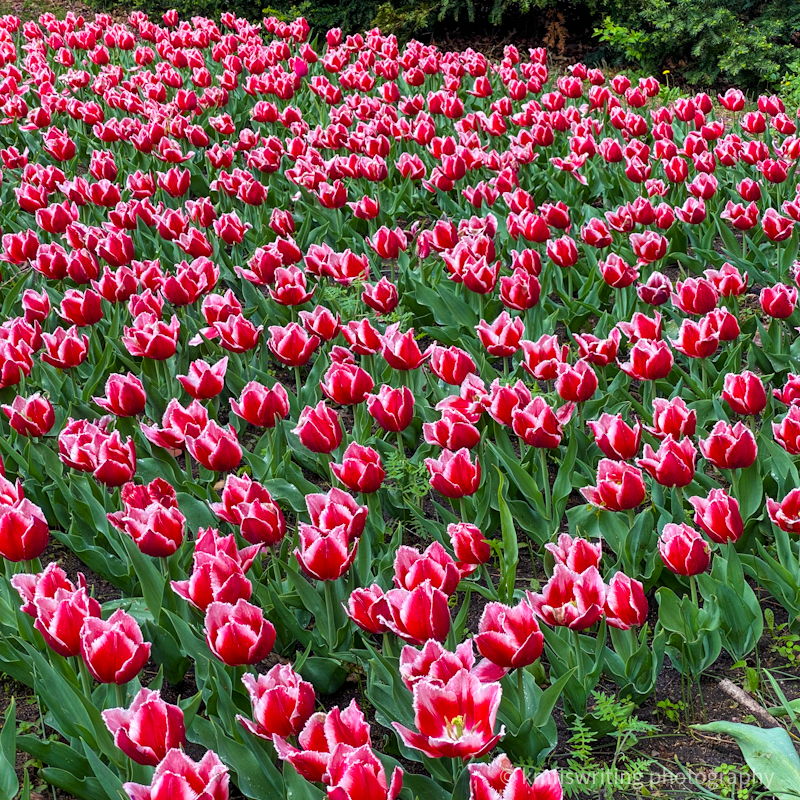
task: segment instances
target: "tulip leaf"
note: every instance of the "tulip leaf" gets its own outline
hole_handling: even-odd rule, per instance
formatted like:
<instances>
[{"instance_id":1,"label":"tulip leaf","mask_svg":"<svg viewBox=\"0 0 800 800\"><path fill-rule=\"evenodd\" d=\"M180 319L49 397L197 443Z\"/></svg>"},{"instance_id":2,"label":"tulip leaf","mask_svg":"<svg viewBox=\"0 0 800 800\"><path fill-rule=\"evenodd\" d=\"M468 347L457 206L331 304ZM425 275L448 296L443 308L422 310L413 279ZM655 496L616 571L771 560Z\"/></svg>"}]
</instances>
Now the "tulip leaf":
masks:
<instances>
[{"instance_id":1,"label":"tulip leaf","mask_svg":"<svg viewBox=\"0 0 800 800\"><path fill-rule=\"evenodd\" d=\"M80 752L66 744L60 742L40 739L36 736L30 735L17 736L16 745L17 749L46 764L65 771L81 779L92 775L92 770L88 761Z\"/></svg>"},{"instance_id":2,"label":"tulip leaf","mask_svg":"<svg viewBox=\"0 0 800 800\"><path fill-rule=\"evenodd\" d=\"M312 656L307 658L300 672L303 679L311 683L317 692L324 695L334 694L344 683L347 678L348 673L341 663L331 658Z\"/></svg>"},{"instance_id":3,"label":"tulip leaf","mask_svg":"<svg viewBox=\"0 0 800 800\"><path fill-rule=\"evenodd\" d=\"M731 736L737 742L747 763L753 774L777 800L797 800L800 783L800 759L790 736L786 730L780 727L763 729L756 726L724 721L718 721L703 725L693 725L694 729L706 732Z\"/></svg>"},{"instance_id":4,"label":"tulip leaf","mask_svg":"<svg viewBox=\"0 0 800 800\"><path fill-rule=\"evenodd\" d=\"M741 474L738 482L740 510L742 517L745 522L759 510L762 504L763 492L763 483L760 471L759 461L757 458L752 465L746 469L741 470Z\"/></svg>"},{"instance_id":5,"label":"tulip leaf","mask_svg":"<svg viewBox=\"0 0 800 800\"><path fill-rule=\"evenodd\" d=\"M300 776L291 764L285 762L283 769L283 773L286 792L286 800L323 800L324 796L323 792L304 778Z\"/></svg>"},{"instance_id":6,"label":"tulip leaf","mask_svg":"<svg viewBox=\"0 0 800 800\"><path fill-rule=\"evenodd\" d=\"M405 773L403 777L403 787L404 791L409 790L413 800L449 800L450 796L439 784L426 775Z\"/></svg>"},{"instance_id":7,"label":"tulip leaf","mask_svg":"<svg viewBox=\"0 0 800 800\"><path fill-rule=\"evenodd\" d=\"M108 800L125 800L127 794L123 788L122 782L119 778L107 765L103 764L91 747L84 740L83 745L84 751L93 771L99 782Z\"/></svg>"},{"instance_id":8,"label":"tulip leaf","mask_svg":"<svg viewBox=\"0 0 800 800\"><path fill-rule=\"evenodd\" d=\"M516 579L516 574L518 558L518 541L514 521L507 504L503 493L504 483L504 476L498 471L500 478L498 492L498 505L500 513L502 545L501 578L499 589L499 593L502 601L508 603L513 601Z\"/></svg>"},{"instance_id":9,"label":"tulip leaf","mask_svg":"<svg viewBox=\"0 0 800 800\"><path fill-rule=\"evenodd\" d=\"M4 723L0 732L0 799L5 800L14 800L19 789L19 782L15 770L16 746L16 707L15 698L12 697L4 716Z\"/></svg>"},{"instance_id":10,"label":"tulip leaf","mask_svg":"<svg viewBox=\"0 0 800 800\"><path fill-rule=\"evenodd\" d=\"M79 778L63 769L46 767L40 771L41 778L49 784L83 800L98 800L104 796L104 792L101 782L93 777Z\"/></svg>"}]
</instances>

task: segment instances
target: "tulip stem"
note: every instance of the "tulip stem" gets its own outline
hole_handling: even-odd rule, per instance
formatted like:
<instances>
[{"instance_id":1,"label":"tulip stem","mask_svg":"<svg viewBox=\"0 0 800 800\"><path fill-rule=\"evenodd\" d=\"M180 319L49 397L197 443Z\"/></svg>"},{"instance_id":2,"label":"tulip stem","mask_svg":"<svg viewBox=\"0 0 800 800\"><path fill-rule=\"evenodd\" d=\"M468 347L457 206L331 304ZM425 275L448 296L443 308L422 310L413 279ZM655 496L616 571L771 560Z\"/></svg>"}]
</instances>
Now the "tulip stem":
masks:
<instances>
[{"instance_id":1,"label":"tulip stem","mask_svg":"<svg viewBox=\"0 0 800 800\"><path fill-rule=\"evenodd\" d=\"M552 520L551 494L550 487L549 474L547 465L546 450L545 448L538 448L540 458L542 474L542 487L544 494L546 514L548 520Z\"/></svg>"},{"instance_id":2,"label":"tulip stem","mask_svg":"<svg viewBox=\"0 0 800 800\"><path fill-rule=\"evenodd\" d=\"M580 635L578 630L572 630L573 644L574 643L577 672L577 680L579 685L583 688L584 682L583 656L580 641Z\"/></svg>"},{"instance_id":3,"label":"tulip stem","mask_svg":"<svg viewBox=\"0 0 800 800\"><path fill-rule=\"evenodd\" d=\"M698 600L698 596L696 576L692 575L689 576L690 584L690 590L692 602L695 607L699 608Z\"/></svg>"},{"instance_id":4,"label":"tulip stem","mask_svg":"<svg viewBox=\"0 0 800 800\"><path fill-rule=\"evenodd\" d=\"M680 521L683 521L685 518L685 514L683 498L683 487L679 486L675 486L675 493L677 500L677 516ZM673 509L673 516L676 516L676 509Z\"/></svg>"},{"instance_id":5,"label":"tulip stem","mask_svg":"<svg viewBox=\"0 0 800 800\"><path fill-rule=\"evenodd\" d=\"M524 668L520 666L517 670L517 676L518 694L520 717L521 721L526 718L526 704L524 688Z\"/></svg>"},{"instance_id":6,"label":"tulip stem","mask_svg":"<svg viewBox=\"0 0 800 800\"><path fill-rule=\"evenodd\" d=\"M122 708L126 708L126 694L124 685L116 683L115 686L115 695L116 699L117 707Z\"/></svg>"},{"instance_id":7,"label":"tulip stem","mask_svg":"<svg viewBox=\"0 0 800 800\"><path fill-rule=\"evenodd\" d=\"M336 625L334 617L334 602L331 581L327 580L323 581L324 589L325 601L327 616L328 641L331 652L335 651L337 635Z\"/></svg>"},{"instance_id":8,"label":"tulip stem","mask_svg":"<svg viewBox=\"0 0 800 800\"><path fill-rule=\"evenodd\" d=\"M739 496L739 469L731 469L731 478L732 488L734 497L738 502Z\"/></svg>"},{"instance_id":9,"label":"tulip stem","mask_svg":"<svg viewBox=\"0 0 800 800\"><path fill-rule=\"evenodd\" d=\"M635 523L635 514L634 509L628 508L627 512L629 524L629 530L633 530Z\"/></svg>"},{"instance_id":10,"label":"tulip stem","mask_svg":"<svg viewBox=\"0 0 800 800\"><path fill-rule=\"evenodd\" d=\"M270 546L268 549L275 582L276 591L282 587L282 576L275 551L274 547Z\"/></svg>"},{"instance_id":11,"label":"tulip stem","mask_svg":"<svg viewBox=\"0 0 800 800\"><path fill-rule=\"evenodd\" d=\"M92 678L88 670L88 668L81 655L77 657L80 678L84 694L90 701L92 697Z\"/></svg>"},{"instance_id":12,"label":"tulip stem","mask_svg":"<svg viewBox=\"0 0 800 800\"><path fill-rule=\"evenodd\" d=\"M186 474L189 483L192 483L194 479L193 478L191 458L188 448L184 448L185 470Z\"/></svg>"},{"instance_id":13,"label":"tulip stem","mask_svg":"<svg viewBox=\"0 0 800 800\"><path fill-rule=\"evenodd\" d=\"M396 435L397 446L401 456L405 456L405 450L402 436L402 432L398 431L397 430Z\"/></svg>"},{"instance_id":14,"label":"tulip stem","mask_svg":"<svg viewBox=\"0 0 800 800\"><path fill-rule=\"evenodd\" d=\"M300 368L298 365L294 365L294 371L296 387L296 395L299 405L301 401L302 382Z\"/></svg>"}]
</instances>

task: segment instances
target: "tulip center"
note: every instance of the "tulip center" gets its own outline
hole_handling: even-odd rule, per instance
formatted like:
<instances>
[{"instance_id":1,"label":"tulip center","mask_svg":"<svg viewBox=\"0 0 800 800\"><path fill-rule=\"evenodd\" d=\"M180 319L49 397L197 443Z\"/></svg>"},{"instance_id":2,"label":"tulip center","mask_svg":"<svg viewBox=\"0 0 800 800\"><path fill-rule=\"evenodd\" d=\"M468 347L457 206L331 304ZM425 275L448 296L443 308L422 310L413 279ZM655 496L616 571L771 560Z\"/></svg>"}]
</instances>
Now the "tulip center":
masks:
<instances>
[{"instance_id":1,"label":"tulip center","mask_svg":"<svg viewBox=\"0 0 800 800\"><path fill-rule=\"evenodd\" d=\"M463 736L465 727L465 719L463 715L459 715L446 722L446 734L449 739L454 740L458 740Z\"/></svg>"}]
</instances>

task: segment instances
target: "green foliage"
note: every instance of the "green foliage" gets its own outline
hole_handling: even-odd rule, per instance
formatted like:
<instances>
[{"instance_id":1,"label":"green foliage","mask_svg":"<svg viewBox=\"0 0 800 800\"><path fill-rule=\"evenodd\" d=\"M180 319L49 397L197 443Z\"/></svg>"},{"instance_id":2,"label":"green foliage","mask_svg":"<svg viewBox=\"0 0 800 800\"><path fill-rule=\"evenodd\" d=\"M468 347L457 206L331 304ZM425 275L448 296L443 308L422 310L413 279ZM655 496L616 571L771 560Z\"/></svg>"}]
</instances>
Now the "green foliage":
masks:
<instances>
[{"instance_id":1,"label":"green foliage","mask_svg":"<svg viewBox=\"0 0 800 800\"><path fill-rule=\"evenodd\" d=\"M660 72L664 66L680 67L680 77L695 85L709 85L719 82L735 81L746 86L771 86L785 73L794 74L789 66L796 58L796 50L789 38L800 25L800 3L775 0L759 3L751 0L649 0L634 4L625 14L606 17L594 33L623 61L635 63L649 72Z\"/></svg>"}]
</instances>

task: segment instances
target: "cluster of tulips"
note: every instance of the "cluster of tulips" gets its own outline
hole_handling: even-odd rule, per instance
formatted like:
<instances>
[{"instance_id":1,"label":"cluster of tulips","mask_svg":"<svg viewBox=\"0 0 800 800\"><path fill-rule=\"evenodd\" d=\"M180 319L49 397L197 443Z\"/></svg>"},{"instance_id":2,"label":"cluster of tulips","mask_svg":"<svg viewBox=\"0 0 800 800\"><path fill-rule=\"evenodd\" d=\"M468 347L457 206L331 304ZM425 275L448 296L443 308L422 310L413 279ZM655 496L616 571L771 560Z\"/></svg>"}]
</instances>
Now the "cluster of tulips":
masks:
<instances>
[{"instance_id":1,"label":"cluster of tulips","mask_svg":"<svg viewBox=\"0 0 800 800\"><path fill-rule=\"evenodd\" d=\"M20 735L15 743L43 764L42 778L81 798L229 797L364 800L561 798L561 781L546 762L559 740L553 713L593 725L591 692L604 677L637 704L651 696L665 660L696 682L724 650L738 663L754 652L764 624L753 581L800 620L800 351L797 347L800 221L797 117L774 95L748 103L742 91L675 97L651 77L636 82L579 64L557 73L544 50L507 46L500 61L370 32L312 39L306 20L181 19L134 11L125 23L106 15L0 19L0 254L5 284L0 309L0 556L0 670L32 687L58 742ZM51 537L69 549L98 577L93 587L52 558ZM331 696L356 682L360 695L347 706ZM519 555L531 551L535 578L520 577ZM3 748L15 727L8 712Z\"/></svg>"}]
</instances>

